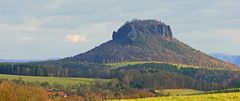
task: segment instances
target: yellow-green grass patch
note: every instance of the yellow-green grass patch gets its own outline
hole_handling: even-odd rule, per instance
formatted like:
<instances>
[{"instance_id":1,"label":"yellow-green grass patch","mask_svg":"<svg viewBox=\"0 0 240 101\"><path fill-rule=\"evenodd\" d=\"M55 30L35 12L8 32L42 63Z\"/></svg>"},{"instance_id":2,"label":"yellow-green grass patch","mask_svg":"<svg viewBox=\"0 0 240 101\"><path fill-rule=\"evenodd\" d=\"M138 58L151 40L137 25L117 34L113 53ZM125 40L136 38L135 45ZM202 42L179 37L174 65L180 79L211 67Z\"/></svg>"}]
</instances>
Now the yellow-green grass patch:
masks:
<instances>
[{"instance_id":1,"label":"yellow-green grass patch","mask_svg":"<svg viewBox=\"0 0 240 101\"><path fill-rule=\"evenodd\" d=\"M165 89L161 90L158 90L164 94L172 96L184 95L188 95L199 94L206 93L203 91L191 89Z\"/></svg>"},{"instance_id":2,"label":"yellow-green grass patch","mask_svg":"<svg viewBox=\"0 0 240 101\"><path fill-rule=\"evenodd\" d=\"M67 87L69 85L84 84L89 85L93 84L96 79L92 78L86 78L70 77L51 77L35 76L28 76L14 75L0 74L0 79L17 80L22 80L26 82L41 82L39 83L47 82L51 85L57 84L64 85L62 86ZM102 80L108 82L106 81L110 81L110 79L102 79Z\"/></svg>"},{"instance_id":3,"label":"yellow-green grass patch","mask_svg":"<svg viewBox=\"0 0 240 101\"><path fill-rule=\"evenodd\" d=\"M211 94L198 95L184 96L176 96L160 97L147 98L137 99L131 99L115 100L111 100L114 101L239 101L240 97L240 92L237 92L233 93L227 93Z\"/></svg>"}]
</instances>

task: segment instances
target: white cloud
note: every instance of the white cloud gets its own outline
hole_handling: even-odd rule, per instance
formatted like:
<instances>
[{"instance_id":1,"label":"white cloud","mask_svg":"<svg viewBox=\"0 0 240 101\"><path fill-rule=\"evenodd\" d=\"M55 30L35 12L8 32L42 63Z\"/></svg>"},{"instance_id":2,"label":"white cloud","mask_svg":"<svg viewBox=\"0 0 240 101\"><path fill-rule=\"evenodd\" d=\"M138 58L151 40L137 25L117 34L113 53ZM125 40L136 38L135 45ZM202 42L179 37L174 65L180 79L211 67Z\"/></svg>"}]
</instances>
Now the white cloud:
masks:
<instances>
[{"instance_id":1,"label":"white cloud","mask_svg":"<svg viewBox=\"0 0 240 101\"><path fill-rule=\"evenodd\" d=\"M202 10L203 13L209 16L216 16L219 12L217 10L213 9L206 9Z\"/></svg>"},{"instance_id":2,"label":"white cloud","mask_svg":"<svg viewBox=\"0 0 240 101\"><path fill-rule=\"evenodd\" d=\"M23 20L23 24L26 25L38 27L40 27L45 24L47 24L47 23L52 21L53 20L59 18L57 17L62 17L60 16L48 16L42 17L28 16L24 16L22 20Z\"/></svg>"},{"instance_id":3,"label":"white cloud","mask_svg":"<svg viewBox=\"0 0 240 101\"><path fill-rule=\"evenodd\" d=\"M43 9L47 10L52 9L56 9L63 5L64 3L68 1L69 0L52 0L51 2L44 6L43 5Z\"/></svg>"},{"instance_id":4,"label":"white cloud","mask_svg":"<svg viewBox=\"0 0 240 101\"><path fill-rule=\"evenodd\" d=\"M115 29L116 31L118 27L122 25L123 21L122 23L114 22L113 23L107 22L98 22L94 23L87 23L83 25L81 25L74 29L64 29L69 33L84 33L79 35L81 35L86 37L87 34L87 41L91 40L91 43L90 42L86 44L90 44L89 47L93 48L94 47L97 45L98 45L106 41L111 40L112 33ZM99 37L96 37L97 36Z\"/></svg>"},{"instance_id":5,"label":"white cloud","mask_svg":"<svg viewBox=\"0 0 240 101\"><path fill-rule=\"evenodd\" d=\"M27 32L32 31L30 32L35 31L36 31L40 29L41 25L45 24L46 22L52 19L53 18L46 18L38 19L34 17L30 16L26 16L22 18L22 22L20 23L11 24L5 23L1 23L0 21L0 32L4 32L15 33Z\"/></svg>"},{"instance_id":6,"label":"white cloud","mask_svg":"<svg viewBox=\"0 0 240 101\"><path fill-rule=\"evenodd\" d=\"M0 33L14 33L31 32L36 32L41 30L50 29L55 29L50 27L48 26L52 24L50 23L58 22L66 20L72 19L72 16L58 15L56 16L48 16L42 17L26 16L22 17L21 21L20 22L11 24L7 23L0 22ZM55 30L57 28L58 30L61 29L56 27Z\"/></svg>"},{"instance_id":7,"label":"white cloud","mask_svg":"<svg viewBox=\"0 0 240 101\"><path fill-rule=\"evenodd\" d=\"M23 24L9 25L11 24L0 23L0 32L4 33L7 32L20 32L31 31L35 31L37 29L36 26L34 26Z\"/></svg>"},{"instance_id":8,"label":"white cloud","mask_svg":"<svg viewBox=\"0 0 240 101\"><path fill-rule=\"evenodd\" d=\"M86 42L87 41L87 37L85 35L79 34L69 34L65 36L64 39L69 42L73 43Z\"/></svg>"},{"instance_id":9,"label":"white cloud","mask_svg":"<svg viewBox=\"0 0 240 101\"><path fill-rule=\"evenodd\" d=\"M19 41L28 42L36 40L34 37L30 36L24 36L26 35L22 36L19 38L21 40Z\"/></svg>"},{"instance_id":10,"label":"white cloud","mask_svg":"<svg viewBox=\"0 0 240 101\"><path fill-rule=\"evenodd\" d=\"M167 8L163 8L163 7L160 9L155 9L149 10L145 11L147 10L140 11L126 12L123 11L118 13L117 15L121 17L126 17L131 19L127 19L129 20L136 17L141 18L148 18L149 19L150 18L160 16L157 14L163 14L163 15L168 13L169 11L169 9Z\"/></svg>"},{"instance_id":11,"label":"white cloud","mask_svg":"<svg viewBox=\"0 0 240 101\"><path fill-rule=\"evenodd\" d=\"M226 29L213 29L194 31L190 31L183 34L178 34L177 37L179 39L182 41L186 42L189 45L195 48L205 52L208 53L213 53L217 52L224 53L239 54L239 47L236 47L236 44L240 42L240 34L239 36L240 30L238 29L230 29L224 28Z\"/></svg>"},{"instance_id":12,"label":"white cloud","mask_svg":"<svg viewBox=\"0 0 240 101\"><path fill-rule=\"evenodd\" d=\"M188 42L192 44L199 44L198 41L205 40L203 41L202 41L203 45L207 47L207 45L212 44L222 45L224 44L226 45L227 43L229 47L230 45L234 46L235 45L234 42L237 42L240 37L239 35L240 31L239 29L210 29L206 30L186 31L186 33L182 34L178 34L177 37ZM192 40L187 40L190 39ZM211 43L208 42L210 41Z\"/></svg>"}]
</instances>

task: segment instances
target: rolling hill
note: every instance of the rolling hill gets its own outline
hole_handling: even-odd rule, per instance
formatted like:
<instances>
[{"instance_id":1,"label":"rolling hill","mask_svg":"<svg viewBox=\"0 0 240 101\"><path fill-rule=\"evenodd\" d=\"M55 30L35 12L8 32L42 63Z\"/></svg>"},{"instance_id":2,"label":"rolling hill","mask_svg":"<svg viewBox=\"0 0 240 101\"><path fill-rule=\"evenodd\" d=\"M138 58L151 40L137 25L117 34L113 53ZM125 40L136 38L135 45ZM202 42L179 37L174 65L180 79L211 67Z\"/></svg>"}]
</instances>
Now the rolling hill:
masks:
<instances>
[{"instance_id":1,"label":"rolling hill","mask_svg":"<svg viewBox=\"0 0 240 101\"><path fill-rule=\"evenodd\" d=\"M179 64L184 64L203 67L218 68L225 68L229 69L237 66L229 63L219 60L208 55L185 44L177 39L173 37L172 32L170 26L160 21L154 20L133 20L127 22L116 31L114 31L112 36L112 40L108 41L93 49L81 54L63 59L60 61L77 61L95 63L110 63L130 61L154 61L170 63Z\"/></svg>"},{"instance_id":2,"label":"rolling hill","mask_svg":"<svg viewBox=\"0 0 240 101\"><path fill-rule=\"evenodd\" d=\"M221 53L211 53L213 54L209 54L212 56L223 61L229 62L237 65L240 66L240 56L238 55L232 55Z\"/></svg>"},{"instance_id":3,"label":"rolling hill","mask_svg":"<svg viewBox=\"0 0 240 101\"><path fill-rule=\"evenodd\" d=\"M41 61L39 60L11 60L7 59L9 60L5 59L0 59L0 63L3 62L10 62L21 63L32 62L37 61Z\"/></svg>"}]
</instances>

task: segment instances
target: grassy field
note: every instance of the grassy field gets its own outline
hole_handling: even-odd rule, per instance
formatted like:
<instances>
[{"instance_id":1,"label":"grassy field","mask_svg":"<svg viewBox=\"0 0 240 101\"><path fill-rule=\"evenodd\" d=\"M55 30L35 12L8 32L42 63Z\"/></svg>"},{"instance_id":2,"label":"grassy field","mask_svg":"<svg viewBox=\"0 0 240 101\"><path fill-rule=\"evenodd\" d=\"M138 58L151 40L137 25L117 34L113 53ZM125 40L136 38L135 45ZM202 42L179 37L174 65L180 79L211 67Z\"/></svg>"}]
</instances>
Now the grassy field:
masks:
<instances>
[{"instance_id":1,"label":"grassy field","mask_svg":"<svg viewBox=\"0 0 240 101\"><path fill-rule=\"evenodd\" d=\"M123 62L111 63L107 63L104 65L110 66L112 68L119 68L130 65L144 64L149 63L163 64L167 64L174 65L179 68L190 68L188 67L193 68L206 68L206 67L192 66L194 65L179 64L169 63L154 61L133 61L131 62ZM206 69L221 70L226 70L223 68L208 68ZM240 69L233 69L231 70L238 71L240 72Z\"/></svg>"},{"instance_id":2,"label":"grassy field","mask_svg":"<svg viewBox=\"0 0 240 101\"><path fill-rule=\"evenodd\" d=\"M143 64L148 63L153 63L155 62L145 61L140 61L136 62L123 62L111 63L104 64L107 65L111 67L117 68L122 67L129 65Z\"/></svg>"},{"instance_id":3,"label":"grassy field","mask_svg":"<svg viewBox=\"0 0 240 101\"><path fill-rule=\"evenodd\" d=\"M111 100L114 101L239 101L240 99L240 92L235 92L237 93L226 93L210 94L197 95L185 96L177 96L161 97L150 98L136 99L120 100Z\"/></svg>"},{"instance_id":4,"label":"grassy field","mask_svg":"<svg viewBox=\"0 0 240 101\"><path fill-rule=\"evenodd\" d=\"M165 89L161 91L165 94L169 94L171 96L184 95L188 95L201 94L206 92L198 90L190 89Z\"/></svg>"},{"instance_id":5,"label":"grassy field","mask_svg":"<svg viewBox=\"0 0 240 101\"><path fill-rule=\"evenodd\" d=\"M47 82L51 85L57 84L64 85L62 86L67 87L69 85L83 84L87 84L88 85L93 84L96 79L90 78L81 78L65 77L48 77L32 76L28 76L12 75L0 74L0 79L6 79L11 80L16 79L16 80L20 79L26 82L38 82L42 83L43 82ZM102 80L108 82L106 81L110 81L106 79L102 79Z\"/></svg>"},{"instance_id":6,"label":"grassy field","mask_svg":"<svg viewBox=\"0 0 240 101\"><path fill-rule=\"evenodd\" d=\"M113 63L109 63L105 64L105 65L115 68L123 67L129 65L143 64L148 63L152 63L163 64L164 62L150 61L136 61L134 62L123 62ZM190 65L180 64L166 63L169 64L174 65L180 68L181 67L189 67L198 68L200 67Z\"/></svg>"}]
</instances>

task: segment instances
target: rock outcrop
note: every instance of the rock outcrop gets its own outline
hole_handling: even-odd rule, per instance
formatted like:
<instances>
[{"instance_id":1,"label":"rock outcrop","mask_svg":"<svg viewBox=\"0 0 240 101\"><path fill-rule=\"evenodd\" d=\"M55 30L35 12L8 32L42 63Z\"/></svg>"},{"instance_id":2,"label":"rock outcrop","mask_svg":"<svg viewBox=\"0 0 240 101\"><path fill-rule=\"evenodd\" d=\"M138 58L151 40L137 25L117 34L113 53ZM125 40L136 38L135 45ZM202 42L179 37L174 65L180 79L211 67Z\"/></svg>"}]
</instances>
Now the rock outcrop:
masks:
<instances>
[{"instance_id":1,"label":"rock outcrop","mask_svg":"<svg viewBox=\"0 0 240 101\"><path fill-rule=\"evenodd\" d=\"M145 34L151 35L155 37L172 37L172 32L170 26L163 23L159 21L155 20L133 20L129 22L126 22L122 27L117 30L117 32L114 31L112 36L113 40L129 41L133 41L139 37L140 36L147 35Z\"/></svg>"}]
</instances>

